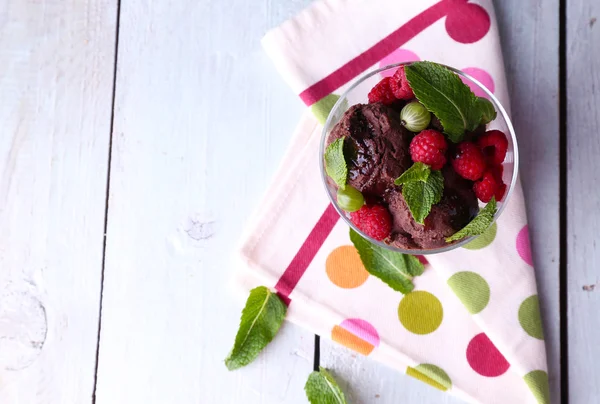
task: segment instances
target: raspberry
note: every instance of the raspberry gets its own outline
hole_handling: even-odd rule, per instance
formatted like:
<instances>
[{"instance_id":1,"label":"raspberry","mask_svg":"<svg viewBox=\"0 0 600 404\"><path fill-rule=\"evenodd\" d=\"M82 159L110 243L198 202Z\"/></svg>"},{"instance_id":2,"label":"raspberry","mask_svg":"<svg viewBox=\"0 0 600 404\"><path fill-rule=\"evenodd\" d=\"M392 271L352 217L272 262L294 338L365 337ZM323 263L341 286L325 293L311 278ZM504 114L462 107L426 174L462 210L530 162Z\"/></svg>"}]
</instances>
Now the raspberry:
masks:
<instances>
[{"instance_id":1,"label":"raspberry","mask_svg":"<svg viewBox=\"0 0 600 404\"><path fill-rule=\"evenodd\" d=\"M501 165L497 165L490 167L490 169L492 172L497 183L502 183L502 180L504 169L503 165L499 164Z\"/></svg>"},{"instance_id":2,"label":"raspberry","mask_svg":"<svg viewBox=\"0 0 600 404\"><path fill-rule=\"evenodd\" d=\"M369 103L381 102L386 105L392 104L396 99L390 87L391 77L386 77L373 87L369 93L368 96Z\"/></svg>"},{"instance_id":3,"label":"raspberry","mask_svg":"<svg viewBox=\"0 0 600 404\"><path fill-rule=\"evenodd\" d=\"M430 129L421 131L411 142L409 149L411 157L414 162L421 162L430 166L435 170L440 170L445 165L447 160L445 156L448 146L444 136L440 133Z\"/></svg>"},{"instance_id":4,"label":"raspberry","mask_svg":"<svg viewBox=\"0 0 600 404\"><path fill-rule=\"evenodd\" d=\"M478 180L482 177L486 167L486 163L483 155L479 148L474 143L468 142L462 142L457 146L456 153L452 161L452 165L457 174L466 179L474 181Z\"/></svg>"},{"instance_id":5,"label":"raspberry","mask_svg":"<svg viewBox=\"0 0 600 404\"><path fill-rule=\"evenodd\" d=\"M391 79L390 85L392 92L396 98L406 100L414 98L414 93L410 86L405 73L404 66L400 66Z\"/></svg>"},{"instance_id":6,"label":"raspberry","mask_svg":"<svg viewBox=\"0 0 600 404\"><path fill-rule=\"evenodd\" d=\"M504 133L498 130L491 130L480 136L477 142L487 160L490 165L500 165L505 159L508 147L508 141Z\"/></svg>"},{"instance_id":7,"label":"raspberry","mask_svg":"<svg viewBox=\"0 0 600 404\"><path fill-rule=\"evenodd\" d=\"M350 214L351 221L364 233L375 240L382 241L390 235L392 228L392 219L388 209L381 205L365 205L359 210Z\"/></svg>"},{"instance_id":8,"label":"raspberry","mask_svg":"<svg viewBox=\"0 0 600 404\"><path fill-rule=\"evenodd\" d=\"M495 179L492 171L488 170L483 174L483 178L475 183L473 186L473 189L478 199L485 203L489 202L495 195L498 188L498 184Z\"/></svg>"},{"instance_id":9,"label":"raspberry","mask_svg":"<svg viewBox=\"0 0 600 404\"><path fill-rule=\"evenodd\" d=\"M504 169L503 165L490 166L490 170L494 176L496 183L498 184L495 195L497 201L501 201L505 194L507 187L503 182L502 178Z\"/></svg>"},{"instance_id":10,"label":"raspberry","mask_svg":"<svg viewBox=\"0 0 600 404\"><path fill-rule=\"evenodd\" d=\"M496 201L501 201L504 197L507 189L507 185L503 183L501 183L498 187L495 193L495 197Z\"/></svg>"}]
</instances>

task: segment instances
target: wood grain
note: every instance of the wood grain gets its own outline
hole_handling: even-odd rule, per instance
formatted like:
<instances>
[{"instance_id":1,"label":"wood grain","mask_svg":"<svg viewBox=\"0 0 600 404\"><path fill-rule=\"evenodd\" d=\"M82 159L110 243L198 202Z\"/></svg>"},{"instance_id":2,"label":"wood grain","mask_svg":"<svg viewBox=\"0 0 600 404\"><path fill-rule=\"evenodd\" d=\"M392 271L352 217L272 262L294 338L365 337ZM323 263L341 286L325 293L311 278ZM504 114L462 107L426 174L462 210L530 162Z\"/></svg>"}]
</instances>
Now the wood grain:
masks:
<instances>
[{"instance_id":1,"label":"wood grain","mask_svg":"<svg viewBox=\"0 0 600 404\"><path fill-rule=\"evenodd\" d=\"M567 2L567 135L568 194L567 205L568 274L569 374L569 398L572 403L596 403L600 394L600 367L597 362L600 355L599 335L600 323L600 270L600 248L597 234L600 223L600 198L597 190L600 186L600 178L597 174L600 169L600 138L598 134L600 127L600 77L598 73L600 66L600 27L596 21L600 16L600 4L596 2L576 0Z\"/></svg>"},{"instance_id":2,"label":"wood grain","mask_svg":"<svg viewBox=\"0 0 600 404\"><path fill-rule=\"evenodd\" d=\"M277 339L255 363L239 371L228 373L223 362L233 343L244 299L227 286L231 282L233 267L232 254L244 224L264 192L304 108L283 83L260 47L259 39L265 31L307 5L294 2L284 8L281 1L172 1L152 2L138 0L121 3L116 100L100 354L96 400L97 404L142 403L305 403L303 385L312 367L313 334L287 323Z\"/></svg>"},{"instance_id":3,"label":"wood grain","mask_svg":"<svg viewBox=\"0 0 600 404\"><path fill-rule=\"evenodd\" d=\"M109 144L113 80L116 1L109 0L65 1L9 1L0 4L0 120L2 127L0 138L0 402L15 404L48 403L90 403L93 389L98 329L107 165Z\"/></svg>"},{"instance_id":4,"label":"wood grain","mask_svg":"<svg viewBox=\"0 0 600 404\"><path fill-rule=\"evenodd\" d=\"M331 370L345 393L349 403L358 404L430 403L443 404L464 404L463 400L434 388L414 378L407 376L396 370L358 354L332 341L321 338L321 365Z\"/></svg>"},{"instance_id":5,"label":"wood grain","mask_svg":"<svg viewBox=\"0 0 600 404\"><path fill-rule=\"evenodd\" d=\"M551 397L558 401L560 397L560 324L559 291L559 118L558 104L559 78L558 72L559 0L537 0L525 2L518 0L495 2L502 43L510 95L513 123L518 137L521 159L520 174L525 192L532 248L544 327L551 391Z\"/></svg>"}]
</instances>

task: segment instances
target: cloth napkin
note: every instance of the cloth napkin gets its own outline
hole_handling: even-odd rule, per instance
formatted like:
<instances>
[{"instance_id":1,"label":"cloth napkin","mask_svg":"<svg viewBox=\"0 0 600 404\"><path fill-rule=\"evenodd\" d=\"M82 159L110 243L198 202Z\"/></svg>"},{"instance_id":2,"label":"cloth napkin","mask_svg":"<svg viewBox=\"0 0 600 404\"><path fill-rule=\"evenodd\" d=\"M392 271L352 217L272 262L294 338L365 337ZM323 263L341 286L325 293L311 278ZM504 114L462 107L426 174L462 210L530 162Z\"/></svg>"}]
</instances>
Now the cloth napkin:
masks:
<instances>
[{"instance_id":1,"label":"cloth napkin","mask_svg":"<svg viewBox=\"0 0 600 404\"><path fill-rule=\"evenodd\" d=\"M424 274L414 280L415 290L406 296L394 291L366 272L349 238L348 228L327 200L319 170L318 154L323 122L338 97L352 81L366 72L393 63L417 60L431 60L458 68L474 77L489 89L507 109L509 102L496 21L491 1L443 0L319 0L294 18L267 33L262 44L284 79L310 109L300 120L288 150L260 209L246 230L239 253L242 263L235 279L246 291L259 284L275 288L289 305L288 319L360 353L371 357L442 390L476 403L549 403L547 363L522 190L519 182L501 218L483 235L467 246L446 253L427 256L428 263Z\"/></svg>"}]
</instances>

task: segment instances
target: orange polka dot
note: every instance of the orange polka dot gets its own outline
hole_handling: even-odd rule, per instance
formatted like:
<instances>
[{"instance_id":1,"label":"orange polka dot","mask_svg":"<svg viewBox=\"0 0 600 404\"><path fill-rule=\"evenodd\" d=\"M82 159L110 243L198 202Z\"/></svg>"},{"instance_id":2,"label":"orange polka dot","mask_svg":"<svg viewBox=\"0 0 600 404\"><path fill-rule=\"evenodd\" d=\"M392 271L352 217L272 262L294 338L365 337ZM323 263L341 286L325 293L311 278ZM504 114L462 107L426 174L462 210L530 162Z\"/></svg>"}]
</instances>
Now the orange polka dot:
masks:
<instances>
[{"instance_id":1,"label":"orange polka dot","mask_svg":"<svg viewBox=\"0 0 600 404\"><path fill-rule=\"evenodd\" d=\"M361 261L357 250L352 246L341 246L332 251L327 258L326 263L326 272L332 283L342 288L349 289L361 286L367 279L369 275Z\"/></svg>"},{"instance_id":2,"label":"orange polka dot","mask_svg":"<svg viewBox=\"0 0 600 404\"><path fill-rule=\"evenodd\" d=\"M336 325L332 330L332 340L353 350L364 355L369 355L373 351L375 347L370 343L355 335L349 331L345 329L340 326Z\"/></svg>"}]
</instances>

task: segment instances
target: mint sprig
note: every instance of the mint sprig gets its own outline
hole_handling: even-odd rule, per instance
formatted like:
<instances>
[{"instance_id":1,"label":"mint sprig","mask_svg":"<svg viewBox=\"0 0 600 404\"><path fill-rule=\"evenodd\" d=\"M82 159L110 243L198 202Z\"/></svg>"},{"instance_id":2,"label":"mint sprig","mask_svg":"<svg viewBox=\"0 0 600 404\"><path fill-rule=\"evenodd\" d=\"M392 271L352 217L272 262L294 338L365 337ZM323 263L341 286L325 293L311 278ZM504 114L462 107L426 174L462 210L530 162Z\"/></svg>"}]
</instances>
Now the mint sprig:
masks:
<instances>
[{"instance_id":1,"label":"mint sprig","mask_svg":"<svg viewBox=\"0 0 600 404\"><path fill-rule=\"evenodd\" d=\"M395 181L395 185L403 185L402 193L412 215L416 222L423 224L425 219L429 214L433 205L437 203L441 200L443 193L444 181L443 176L440 171L435 170L431 170L430 166L420 162L416 162L399 177Z\"/></svg>"},{"instance_id":2,"label":"mint sprig","mask_svg":"<svg viewBox=\"0 0 600 404\"><path fill-rule=\"evenodd\" d=\"M493 223L494 217L497 211L497 204L495 198L492 198L488 204L483 208L480 211L474 219L462 229L450 237L446 238L446 242L450 242L462 239L466 237L480 235L484 233L491 225Z\"/></svg>"},{"instance_id":3,"label":"mint sprig","mask_svg":"<svg viewBox=\"0 0 600 404\"><path fill-rule=\"evenodd\" d=\"M344 142L344 138L342 137L331 143L327 148L324 155L325 163L325 169L327 174L341 189L345 189L347 179L348 171L343 151Z\"/></svg>"},{"instance_id":4,"label":"mint sprig","mask_svg":"<svg viewBox=\"0 0 600 404\"><path fill-rule=\"evenodd\" d=\"M463 140L465 131L473 131L480 123L482 119L482 111L475 95L466 84L462 82L459 76L439 64L428 62L416 62L405 66L406 77L417 99L431 112L439 119L448 137L452 142L457 143Z\"/></svg>"},{"instance_id":5,"label":"mint sprig","mask_svg":"<svg viewBox=\"0 0 600 404\"><path fill-rule=\"evenodd\" d=\"M265 287L261 286L251 290L245 306L242 312L240 326L236 336L234 346L231 352L224 362L229 370L234 370L247 365L253 361L259 354L272 340L277 333L286 315L287 307L278 296Z\"/></svg>"},{"instance_id":6,"label":"mint sprig","mask_svg":"<svg viewBox=\"0 0 600 404\"><path fill-rule=\"evenodd\" d=\"M393 289L404 294L411 292L414 288L412 281L413 278L422 274L424 270L423 264L414 256L395 252L378 246L365 239L352 229L350 229L350 238L358 252L362 262L368 272L381 280Z\"/></svg>"},{"instance_id":7,"label":"mint sprig","mask_svg":"<svg viewBox=\"0 0 600 404\"><path fill-rule=\"evenodd\" d=\"M305 392L310 403L313 404L347 404L345 396L343 392L335 380L329 372L321 366L319 371L311 372L305 386Z\"/></svg>"},{"instance_id":8,"label":"mint sprig","mask_svg":"<svg viewBox=\"0 0 600 404\"><path fill-rule=\"evenodd\" d=\"M420 162L416 162L399 177L395 180L395 184L398 185L406 184L411 182L420 181L427 182L428 179L431 172L430 166Z\"/></svg>"},{"instance_id":9,"label":"mint sprig","mask_svg":"<svg viewBox=\"0 0 600 404\"><path fill-rule=\"evenodd\" d=\"M435 170L431 170L425 181L421 180L406 182L402 188L402 194L416 223L424 224L424 220L429 214L433 205L440 202L443 194L444 186L444 179L441 171ZM402 178L401 176L398 180Z\"/></svg>"},{"instance_id":10,"label":"mint sprig","mask_svg":"<svg viewBox=\"0 0 600 404\"><path fill-rule=\"evenodd\" d=\"M491 101L483 97L478 97L477 102L477 107L480 109L482 116L481 124L487 124L496 119L497 115L497 111L496 111L494 106Z\"/></svg>"}]
</instances>

